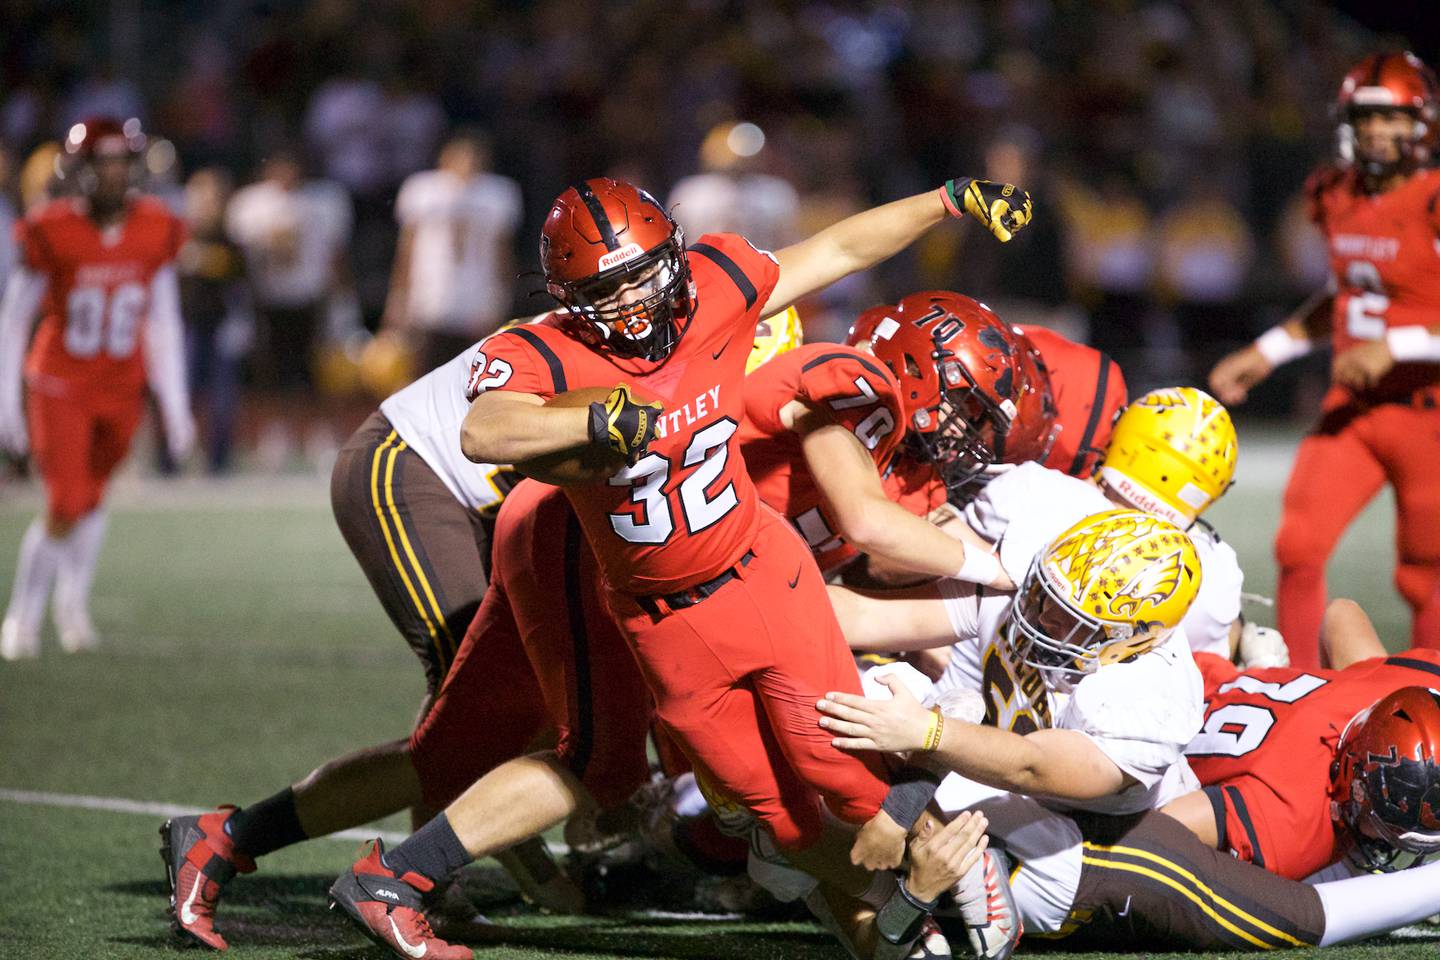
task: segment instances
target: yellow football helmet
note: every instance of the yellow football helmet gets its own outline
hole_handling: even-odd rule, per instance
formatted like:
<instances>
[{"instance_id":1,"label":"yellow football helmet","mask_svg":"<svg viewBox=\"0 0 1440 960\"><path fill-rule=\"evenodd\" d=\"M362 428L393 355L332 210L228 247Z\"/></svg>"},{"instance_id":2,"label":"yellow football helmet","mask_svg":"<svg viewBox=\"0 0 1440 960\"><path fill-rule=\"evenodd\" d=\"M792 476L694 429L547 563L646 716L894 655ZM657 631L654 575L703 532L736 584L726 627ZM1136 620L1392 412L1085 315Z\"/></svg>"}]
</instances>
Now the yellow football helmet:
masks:
<instances>
[{"instance_id":1,"label":"yellow football helmet","mask_svg":"<svg viewBox=\"0 0 1440 960\"><path fill-rule=\"evenodd\" d=\"M1185 528L1232 485L1237 459L1237 436L1227 408L1208 394L1191 386L1153 390L1131 403L1117 418L1099 473L1099 481L1132 506L1163 517Z\"/></svg>"},{"instance_id":2,"label":"yellow football helmet","mask_svg":"<svg viewBox=\"0 0 1440 960\"><path fill-rule=\"evenodd\" d=\"M1063 689L1101 667L1145 652L1162 642L1184 617L1198 591L1201 579L1200 559L1189 536L1175 524L1142 510L1118 509L1092 515L1064 532L1036 557L1018 591L1006 628L1006 638L1015 656L1041 673L1048 685Z\"/></svg>"},{"instance_id":3,"label":"yellow football helmet","mask_svg":"<svg viewBox=\"0 0 1440 960\"><path fill-rule=\"evenodd\" d=\"M760 321L756 328L754 345L747 360L746 373L750 373L769 360L802 345L803 341L803 329L799 314L793 305L783 311Z\"/></svg>"}]
</instances>

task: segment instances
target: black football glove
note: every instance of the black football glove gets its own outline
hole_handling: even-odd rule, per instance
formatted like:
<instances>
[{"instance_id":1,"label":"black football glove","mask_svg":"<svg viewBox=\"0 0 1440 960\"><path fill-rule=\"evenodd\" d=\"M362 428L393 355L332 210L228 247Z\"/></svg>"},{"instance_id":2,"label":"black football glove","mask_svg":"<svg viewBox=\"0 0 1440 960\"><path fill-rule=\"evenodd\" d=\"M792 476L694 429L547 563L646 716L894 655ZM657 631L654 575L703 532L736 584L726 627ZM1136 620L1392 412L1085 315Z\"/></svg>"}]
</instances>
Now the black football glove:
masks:
<instances>
[{"instance_id":1,"label":"black football glove","mask_svg":"<svg viewBox=\"0 0 1440 960\"><path fill-rule=\"evenodd\" d=\"M977 220L1002 242L1006 242L1032 219L1032 202L1029 193L1013 185L969 178L956 178L946 182L941 191L946 207L952 215L958 217L965 213Z\"/></svg>"},{"instance_id":2,"label":"black football glove","mask_svg":"<svg viewBox=\"0 0 1440 960\"><path fill-rule=\"evenodd\" d=\"M655 437L659 418L663 411L662 404L637 402L633 397L628 386L621 384L614 388L604 402L596 402L589 405L589 431L590 442L606 446L622 456L629 465L635 464L644 454L649 442Z\"/></svg>"}]
</instances>

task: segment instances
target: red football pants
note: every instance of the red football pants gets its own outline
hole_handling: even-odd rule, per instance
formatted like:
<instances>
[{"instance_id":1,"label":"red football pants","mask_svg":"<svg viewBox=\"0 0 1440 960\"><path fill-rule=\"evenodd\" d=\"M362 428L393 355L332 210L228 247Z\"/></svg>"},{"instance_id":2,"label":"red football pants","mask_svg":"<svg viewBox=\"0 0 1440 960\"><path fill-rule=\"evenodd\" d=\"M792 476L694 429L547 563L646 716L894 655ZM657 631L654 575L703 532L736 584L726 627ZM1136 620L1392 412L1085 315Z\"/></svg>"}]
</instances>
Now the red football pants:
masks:
<instances>
[{"instance_id":1,"label":"red football pants","mask_svg":"<svg viewBox=\"0 0 1440 960\"><path fill-rule=\"evenodd\" d=\"M71 524L98 507L111 474L126 455L143 413L143 397L126 394L115 398L102 395L79 397L53 396L32 388L28 395L28 419L32 449L47 492L47 512L52 519Z\"/></svg>"},{"instance_id":2,"label":"red football pants","mask_svg":"<svg viewBox=\"0 0 1440 960\"><path fill-rule=\"evenodd\" d=\"M1412 646L1440 647L1440 409L1400 404L1386 404L1367 409L1345 406L1326 413L1316 431L1302 440L1285 493L1283 514L1274 547L1280 572L1277 591L1277 626L1285 636L1293 666L1311 670L1319 665L1318 638L1327 596L1324 569L1346 527L1387 482L1394 487L1397 504L1397 560L1394 584L1412 609Z\"/></svg>"},{"instance_id":3,"label":"red football pants","mask_svg":"<svg viewBox=\"0 0 1440 960\"><path fill-rule=\"evenodd\" d=\"M888 788L875 755L848 755L830 745L831 735L819 728L815 702L831 689L860 694L858 674L811 553L789 525L768 509L762 510L751 562L712 596L693 606L652 616L629 595L610 592L607 598L654 694L659 721L686 752L703 782L757 814L783 849L802 849L817 841L822 827L821 797L835 815L850 823L863 824L877 812Z\"/></svg>"},{"instance_id":4,"label":"red football pants","mask_svg":"<svg viewBox=\"0 0 1440 960\"><path fill-rule=\"evenodd\" d=\"M650 699L633 657L601 601L599 569L566 498L558 489L527 481L511 491L497 518L491 583L429 714L411 737L411 754L428 805L444 807L493 767L520 755L548 728L557 732L557 752L602 808L620 805L648 780L646 742L650 721Z\"/></svg>"}]
</instances>

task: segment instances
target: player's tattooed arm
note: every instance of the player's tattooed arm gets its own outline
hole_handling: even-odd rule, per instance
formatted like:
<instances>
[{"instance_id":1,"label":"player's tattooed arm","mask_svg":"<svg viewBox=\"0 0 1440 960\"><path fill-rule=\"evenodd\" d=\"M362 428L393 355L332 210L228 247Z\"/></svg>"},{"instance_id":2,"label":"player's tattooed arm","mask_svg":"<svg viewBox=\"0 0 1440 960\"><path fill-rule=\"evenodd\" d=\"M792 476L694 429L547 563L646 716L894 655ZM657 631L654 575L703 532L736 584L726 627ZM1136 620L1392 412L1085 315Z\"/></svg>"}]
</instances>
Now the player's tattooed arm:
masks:
<instances>
[{"instance_id":1,"label":"player's tattooed arm","mask_svg":"<svg viewBox=\"0 0 1440 960\"><path fill-rule=\"evenodd\" d=\"M461 449L467 458L478 463L512 463L574 448L590 442L589 429L590 414L587 407L546 406L542 398L537 395L510 391L491 391L480 395L474 400L462 424Z\"/></svg>"},{"instance_id":2,"label":"player's tattooed arm","mask_svg":"<svg viewBox=\"0 0 1440 960\"><path fill-rule=\"evenodd\" d=\"M832 745L845 750L875 750L883 752L929 751L942 766L983 784L1017 793L1079 801L1092 800L1118 793L1134 781L1112 761L1089 736L1075 730L1045 729L1025 735L958 720L936 722L936 712L926 709L895 676L880 679L893 693L889 701L830 691L817 705L821 727L837 735Z\"/></svg>"}]
</instances>

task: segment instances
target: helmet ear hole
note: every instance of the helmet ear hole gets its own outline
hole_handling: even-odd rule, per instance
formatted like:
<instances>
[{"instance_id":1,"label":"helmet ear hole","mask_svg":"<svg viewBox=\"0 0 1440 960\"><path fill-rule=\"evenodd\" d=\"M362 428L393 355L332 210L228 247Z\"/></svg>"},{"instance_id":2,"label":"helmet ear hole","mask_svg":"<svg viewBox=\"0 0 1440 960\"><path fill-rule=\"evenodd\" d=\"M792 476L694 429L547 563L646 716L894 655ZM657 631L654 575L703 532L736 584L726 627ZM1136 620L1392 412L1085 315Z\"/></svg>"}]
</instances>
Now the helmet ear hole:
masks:
<instances>
[{"instance_id":1,"label":"helmet ear hole","mask_svg":"<svg viewBox=\"0 0 1440 960\"><path fill-rule=\"evenodd\" d=\"M923 377L923 374L920 365L913 355L908 352L904 354L904 360L905 372L908 377L919 379Z\"/></svg>"}]
</instances>

